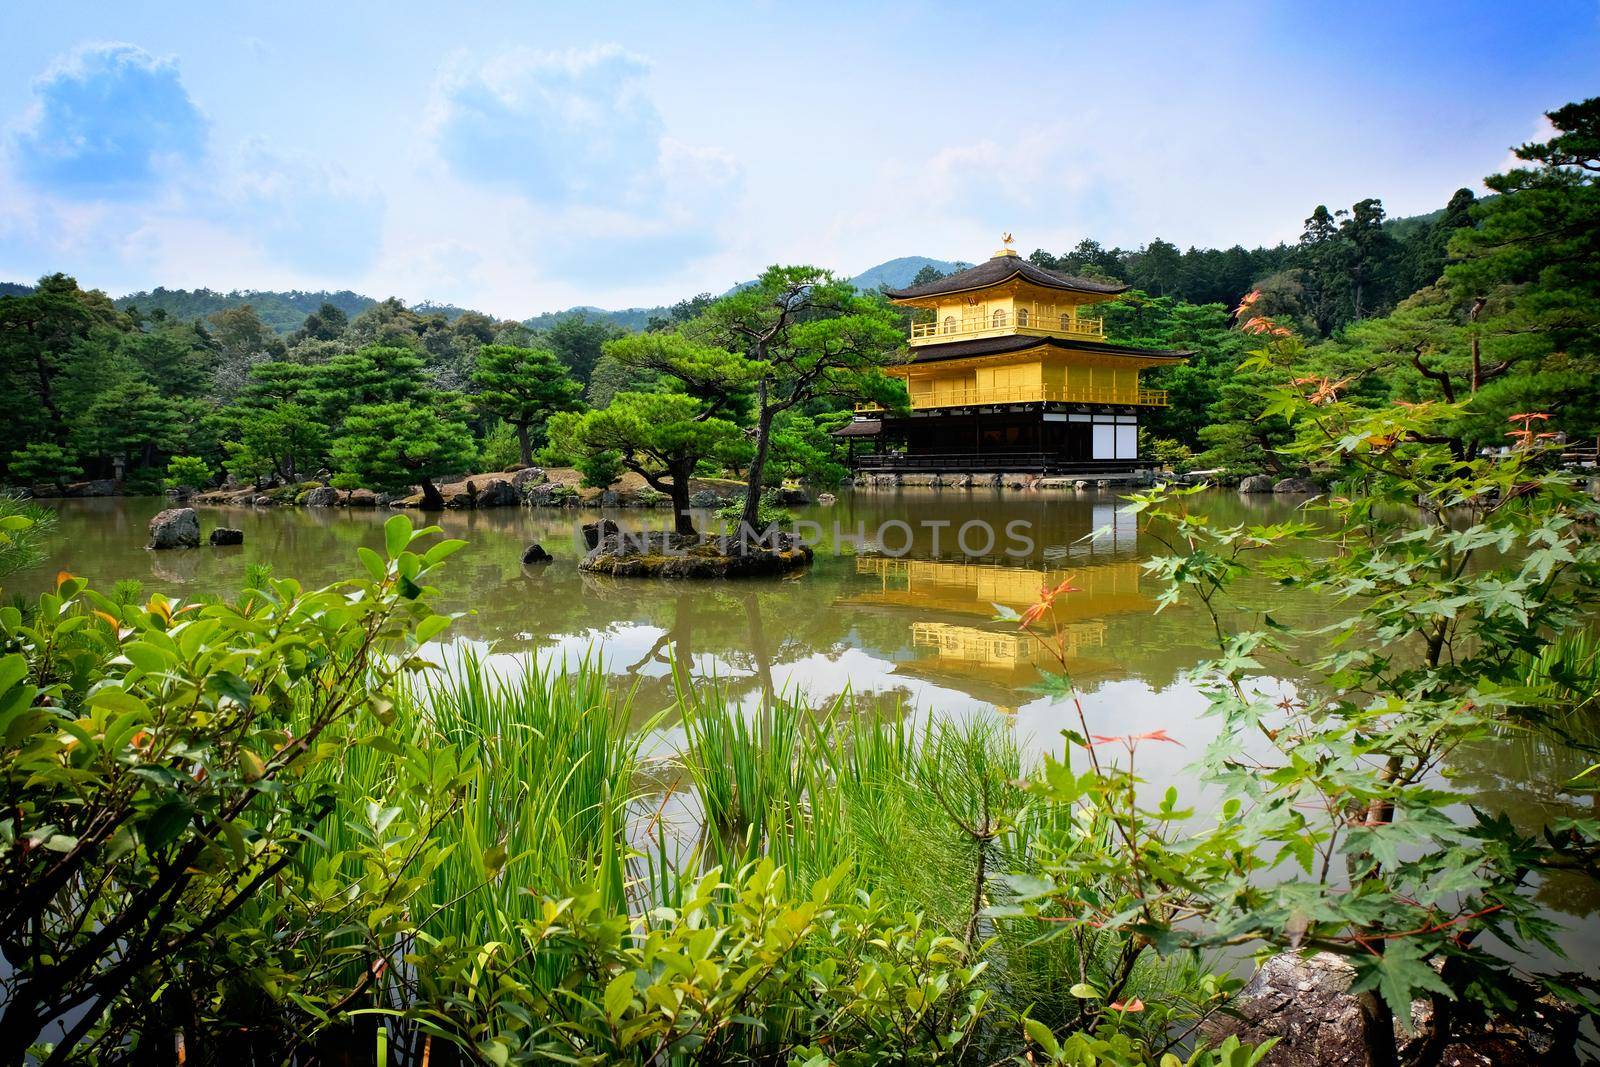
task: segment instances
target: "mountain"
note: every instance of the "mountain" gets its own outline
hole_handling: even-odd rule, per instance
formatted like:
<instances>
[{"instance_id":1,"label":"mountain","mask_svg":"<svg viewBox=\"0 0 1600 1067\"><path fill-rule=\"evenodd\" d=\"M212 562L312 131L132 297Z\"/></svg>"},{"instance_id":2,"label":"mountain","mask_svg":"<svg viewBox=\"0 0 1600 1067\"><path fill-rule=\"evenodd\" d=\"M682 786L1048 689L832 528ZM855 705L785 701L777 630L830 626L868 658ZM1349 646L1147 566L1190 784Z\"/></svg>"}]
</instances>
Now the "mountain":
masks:
<instances>
[{"instance_id":1,"label":"mountain","mask_svg":"<svg viewBox=\"0 0 1600 1067\"><path fill-rule=\"evenodd\" d=\"M251 305L263 322L282 335L300 327L308 315L316 310L325 302L333 304L351 318L376 303L375 299L346 290L330 292L236 290L226 293L205 289L186 290L158 287L153 290L136 292L116 299L113 304L120 309L135 307L146 313L159 309L180 320L202 318L224 309L245 304Z\"/></svg>"},{"instance_id":2,"label":"mountain","mask_svg":"<svg viewBox=\"0 0 1600 1067\"><path fill-rule=\"evenodd\" d=\"M664 306L652 307L638 307L614 311L592 306L576 306L560 311L542 313L523 320L523 325L533 330L546 330L560 320L579 315L598 321L603 321L631 331L643 331L652 317L666 318L670 309Z\"/></svg>"},{"instance_id":3,"label":"mountain","mask_svg":"<svg viewBox=\"0 0 1600 1067\"><path fill-rule=\"evenodd\" d=\"M908 286L919 272L926 267L931 267L946 275L970 267L970 263L946 261L919 256L907 256L896 258L869 268L850 279L857 289L869 292L884 286L895 290Z\"/></svg>"}]
</instances>

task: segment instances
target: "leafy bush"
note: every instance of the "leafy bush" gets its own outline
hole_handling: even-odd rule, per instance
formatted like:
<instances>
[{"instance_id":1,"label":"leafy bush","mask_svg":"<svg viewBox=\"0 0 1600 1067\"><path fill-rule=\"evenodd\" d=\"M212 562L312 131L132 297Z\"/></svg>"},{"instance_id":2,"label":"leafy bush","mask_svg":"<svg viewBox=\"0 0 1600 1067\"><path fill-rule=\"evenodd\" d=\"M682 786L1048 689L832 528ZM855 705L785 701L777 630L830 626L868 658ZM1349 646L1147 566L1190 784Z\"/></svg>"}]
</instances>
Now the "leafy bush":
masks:
<instances>
[{"instance_id":1,"label":"leafy bush","mask_svg":"<svg viewBox=\"0 0 1600 1067\"><path fill-rule=\"evenodd\" d=\"M586 453L580 456L576 463L576 467L583 475L582 484L589 488L607 489L619 478L622 472L621 454L613 450Z\"/></svg>"},{"instance_id":2,"label":"leafy bush","mask_svg":"<svg viewBox=\"0 0 1600 1067\"><path fill-rule=\"evenodd\" d=\"M480 462L485 470L504 471L520 465L522 461L520 446L515 430L510 424L503 421L497 421L485 436L480 445Z\"/></svg>"},{"instance_id":3,"label":"leafy bush","mask_svg":"<svg viewBox=\"0 0 1600 1067\"><path fill-rule=\"evenodd\" d=\"M169 461L164 485L169 489L201 489L211 481L212 471L202 459L190 456L175 456Z\"/></svg>"},{"instance_id":4,"label":"leafy bush","mask_svg":"<svg viewBox=\"0 0 1600 1067\"><path fill-rule=\"evenodd\" d=\"M252 940L248 931L252 902L292 868L312 829L331 807L338 783L321 770L349 748L371 742L396 680L421 665L407 650L448 623L426 609L426 578L462 542L442 541L422 552L413 546L436 530L414 531L407 517L395 516L385 526L388 559L361 548L366 577L311 592L288 580L272 580L230 602L176 602L159 595L138 606L102 596L67 574L26 613L12 606L0 610L0 897L0 934L12 972L0 1025L0 1058L16 1063L52 1020L67 1015L62 1050L77 1057L168 1048L178 1025L225 1030L215 989L245 985L315 1016L342 994L322 975L298 970L296 943ZM380 941L400 926L408 882L388 876L445 847L414 834L406 838L379 810L372 839L297 897L303 926L353 919ZM433 767L407 783L430 797L453 788L449 774ZM276 1034L276 1043L293 1048L292 1034Z\"/></svg>"},{"instance_id":5,"label":"leafy bush","mask_svg":"<svg viewBox=\"0 0 1600 1067\"><path fill-rule=\"evenodd\" d=\"M18 497L0 494L0 577L40 562L44 556L44 546L56 526L56 512Z\"/></svg>"},{"instance_id":6,"label":"leafy bush","mask_svg":"<svg viewBox=\"0 0 1600 1067\"><path fill-rule=\"evenodd\" d=\"M1259 951L1331 951L1350 962L1372 1062L1396 1063L1395 1031L1412 1027L1414 1000L1429 1003L1421 1055L1438 1054L1458 1026L1522 1015L1542 993L1595 1012L1592 997L1562 973L1533 973L1531 986L1521 980L1530 951L1563 951L1563 938L1535 899L1540 877L1600 873L1600 823L1558 815L1531 829L1474 806L1450 786L1451 761L1468 747L1572 708L1574 676L1541 651L1587 625L1600 605L1600 504L1544 461L1535 412L1516 417L1512 455L1495 461L1459 456L1443 431L1462 417L1466 404L1421 404L1375 408L1343 401L1338 382L1302 379L1270 391L1265 408L1296 432L1290 450L1340 477L1346 491L1308 506L1307 516L1280 523L1219 527L1183 507L1190 490L1158 489L1132 498L1148 532L1169 549L1149 567L1168 584L1160 605L1190 601L1209 617L1219 647L1195 672L1222 727L1201 767L1223 798L1219 818L1197 824L1171 787L1155 802L1133 770L1140 746L1171 741L1162 730L1124 737L1091 736L1066 674L1065 636L1053 625L1057 602L1074 592L1065 581L1019 619L1063 665L1049 685L1078 712L1066 760L1050 760L1034 794L1075 814L1068 827L1048 837L1041 876L1014 879L1018 901L1009 914L1041 923L1045 937L1112 936L1121 940L1123 965L1084 993L1113 1012L1133 962L1144 954L1181 955L1249 944ZM1260 629L1229 632L1232 583L1253 571L1323 593L1345 616L1318 630L1298 632L1268 618ZM1285 693L1257 675L1267 658L1291 658L1306 682ZM1298 343L1285 337L1257 355L1265 367Z\"/></svg>"}]
</instances>

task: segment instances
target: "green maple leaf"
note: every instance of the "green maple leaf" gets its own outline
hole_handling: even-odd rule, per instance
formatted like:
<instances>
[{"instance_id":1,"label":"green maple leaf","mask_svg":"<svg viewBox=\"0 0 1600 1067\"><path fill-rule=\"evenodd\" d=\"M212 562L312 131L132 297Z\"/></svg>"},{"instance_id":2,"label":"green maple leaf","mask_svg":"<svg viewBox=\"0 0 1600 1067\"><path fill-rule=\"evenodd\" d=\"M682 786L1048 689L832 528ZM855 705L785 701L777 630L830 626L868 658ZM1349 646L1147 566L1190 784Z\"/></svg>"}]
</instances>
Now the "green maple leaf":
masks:
<instances>
[{"instance_id":1,"label":"green maple leaf","mask_svg":"<svg viewBox=\"0 0 1600 1067\"><path fill-rule=\"evenodd\" d=\"M1389 941L1382 955L1360 955L1351 960L1357 977L1348 990L1351 995L1376 989L1408 1032L1411 1032L1411 1003L1423 992L1439 993L1453 1000L1455 995L1426 960L1423 947L1415 941L1403 938Z\"/></svg>"}]
</instances>

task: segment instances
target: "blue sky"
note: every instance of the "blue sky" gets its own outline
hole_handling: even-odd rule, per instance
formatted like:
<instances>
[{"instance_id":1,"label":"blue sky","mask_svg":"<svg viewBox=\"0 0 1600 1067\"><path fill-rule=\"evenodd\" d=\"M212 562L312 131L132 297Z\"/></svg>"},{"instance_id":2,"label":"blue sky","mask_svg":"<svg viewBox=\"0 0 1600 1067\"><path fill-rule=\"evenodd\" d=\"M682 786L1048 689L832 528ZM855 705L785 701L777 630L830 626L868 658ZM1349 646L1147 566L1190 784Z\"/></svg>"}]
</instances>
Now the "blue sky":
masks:
<instances>
[{"instance_id":1,"label":"blue sky","mask_svg":"<svg viewBox=\"0 0 1600 1067\"><path fill-rule=\"evenodd\" d=\"M1188 246L1292 240L1309 209L1378 195L1396 216L1430 210L1505 164L1509 146L1539 135L1542 110L1600 92L1600 3L1404 3L882 3L297 3L243 5L85 1L10 9L0 52L0 280L25 280L59 269L115 294L151 286L345 289L451 302L516 317L580 303L639 306L724 288L772 262L813 262L849 274L896 255L980 259L1008 228L1023 248L1065 249L1084 236L1132 247L1158 236Z\"/></svg>"}]
</instances>

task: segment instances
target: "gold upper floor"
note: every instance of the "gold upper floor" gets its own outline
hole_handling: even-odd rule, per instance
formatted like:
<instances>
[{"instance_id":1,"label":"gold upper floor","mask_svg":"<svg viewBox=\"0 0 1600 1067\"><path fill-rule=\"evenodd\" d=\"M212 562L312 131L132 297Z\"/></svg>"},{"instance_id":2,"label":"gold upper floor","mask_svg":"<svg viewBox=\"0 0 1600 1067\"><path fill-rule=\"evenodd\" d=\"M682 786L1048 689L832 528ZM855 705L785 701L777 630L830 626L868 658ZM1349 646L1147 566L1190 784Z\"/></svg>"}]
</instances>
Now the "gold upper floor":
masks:
<instances>
[{"instance_id":1,"label":"gold upper floor","mask_svg":"<svg viewBox=\"0 0 1600 1067\"><path fill-rule=\"evenodd\" d=\"M976 292L940 296L910 303L919 308L923 321L912 321L909 342L914 347L951 341L1000 336L1057 337L1067 339L1103 341L1105 336L1103 319L1084 309L1094 299L1086 295L1045 290L1018 280Z\"/></svg>"}]
</instances>

